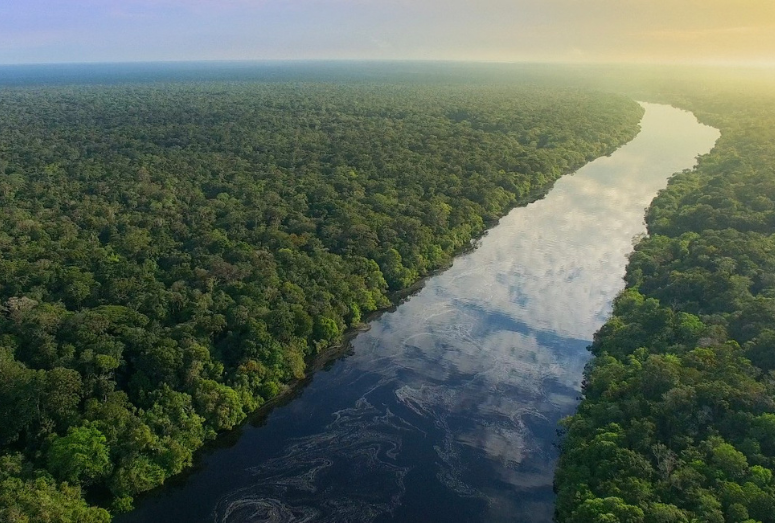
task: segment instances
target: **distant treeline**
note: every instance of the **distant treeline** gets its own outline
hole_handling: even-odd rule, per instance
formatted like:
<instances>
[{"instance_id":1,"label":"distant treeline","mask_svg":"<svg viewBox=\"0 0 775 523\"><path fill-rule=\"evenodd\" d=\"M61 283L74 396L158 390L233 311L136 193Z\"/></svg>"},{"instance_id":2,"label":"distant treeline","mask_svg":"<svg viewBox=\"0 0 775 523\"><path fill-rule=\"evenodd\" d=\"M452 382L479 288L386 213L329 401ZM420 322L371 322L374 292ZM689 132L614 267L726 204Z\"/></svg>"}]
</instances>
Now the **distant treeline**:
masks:
<instances>
[{"instance_id":1,"label":"distant treeline","mask_svg":"<svg viewBox=\"0 0 775 523\"><path fill-rule=\"evenodd\" d=\"M0 90L0 521L107 522L110 511L128 511L135 495L159 485L191 464L194 451L219 432L230 429L305 373L306 361L371 312L389 304L390 291L402 290L449 260L510 208L591 159L609 153L635 135L643 109L624 97L542 87L390 86L229 83L28 88Z\"/></svg>"},{"instance_id":2,"label":"distant treeline","mask_svg":"<svg viewBox=\"0 0 775 523\"><path fill-rule=\"evenodd\" d=\"M626 275L627 288L616 300L612 317L596 335L591 349L595 357L585 370L584 399L576 415L568 419L556 481L558 497L556 520L563 523L775 522L775 226L775 82L754 71L746 77L705 73L698 77L675 78L672 85L642 87L641 95L694 111L701 121L722 130L716 149L701 159L697 169L677 174L654 201L646 215L649 234L632 253Z\"/></svg>"}]
</instances>

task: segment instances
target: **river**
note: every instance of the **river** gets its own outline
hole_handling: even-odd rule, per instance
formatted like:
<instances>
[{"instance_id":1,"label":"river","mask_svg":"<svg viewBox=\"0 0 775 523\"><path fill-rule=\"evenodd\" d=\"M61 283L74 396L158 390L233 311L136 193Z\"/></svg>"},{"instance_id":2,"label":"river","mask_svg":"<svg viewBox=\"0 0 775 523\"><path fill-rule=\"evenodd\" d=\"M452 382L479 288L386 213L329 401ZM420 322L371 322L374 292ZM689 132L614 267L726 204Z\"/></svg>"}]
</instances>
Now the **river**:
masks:
<instances>
[{"instance_id":1,"label":"river","mask_svg":"<svg viewBox=\"0 0 775 523\"><path fill-rule=\"evenodd\" d=\"M320 371L293 400L273 410L260 424L245 426L229 447L206 453L194 473L140 502L137 510L119 519L123 522L371 522L549 522L553 511L552 477L557 455L557 422L575 411L591 337L609 315L612 300L622 288L626 261L635 237L644 232L644 210L672 173L695 166L697 156L709 152L719 135L718 130L699 124L692 114L663 105L643 104L646 111L637 137L608 157L598 158L574 174L561 178L545 198L512 211L482 238L475 250L456 259L451 269L429 279L422 290L393 311L382 315L352 341L349 354Z\"/></svg>"}]
</instances>

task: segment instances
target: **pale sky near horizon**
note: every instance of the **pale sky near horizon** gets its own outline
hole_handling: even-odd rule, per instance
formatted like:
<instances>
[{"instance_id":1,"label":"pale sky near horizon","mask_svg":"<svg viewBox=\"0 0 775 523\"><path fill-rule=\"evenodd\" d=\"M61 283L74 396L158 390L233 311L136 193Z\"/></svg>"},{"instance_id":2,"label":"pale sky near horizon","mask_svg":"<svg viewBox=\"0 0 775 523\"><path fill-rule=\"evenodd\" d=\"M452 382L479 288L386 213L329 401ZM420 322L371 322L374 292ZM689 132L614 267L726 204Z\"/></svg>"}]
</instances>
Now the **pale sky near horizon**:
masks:
<instances>
[{"instance_id":1,"label":"pale sky near horizon","mask_svg":"<svg viewBox=\"0 0 775 523\"><path fill-rule=\"evenodd\" d=\"M217 60L330 59L592 62L661 62L775 65L775 0L307 0L0 0L0 64L28 63Z\"/></svg>"}]
</instances>

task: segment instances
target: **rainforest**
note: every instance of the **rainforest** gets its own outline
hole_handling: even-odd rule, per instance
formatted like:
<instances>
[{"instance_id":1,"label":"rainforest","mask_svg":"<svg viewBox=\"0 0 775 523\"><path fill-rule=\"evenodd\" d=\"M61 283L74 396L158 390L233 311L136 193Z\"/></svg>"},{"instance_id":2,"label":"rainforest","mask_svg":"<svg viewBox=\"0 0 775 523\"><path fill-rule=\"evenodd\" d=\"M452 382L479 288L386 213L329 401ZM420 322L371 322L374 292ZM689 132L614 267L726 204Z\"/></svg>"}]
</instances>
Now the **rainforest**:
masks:
<instances>
[{"instance_id":1,"label":"rainforest","mask_svg":"<svg viewBox=\"0 0 775 523\"><path fill-rule=\"evenodd\" d=\"M549 188L556 179L633 138L643 109L626 98L570 89L427 85L200 83L183 82L139 85L10 87L0 91L0 247L0 510L7 521L108 521L109 513L130 510L134 496L156 487L191 464L194 451L305 376L305 362L359 324L368 313L390 305L391 295L442 266L514 205Z\"/></svg>"},{"instance_id":2,"label":"rainforest","mask_svg":"<svg viewBox=\"0 0 775 523\"><path fill-rule=\"evenodd\" d=\"M763 69L587 66L297 64L289 67L159 66L0 67L0 522L265 521L549 521L581 523L775 522L775 76ZM219 482L206 475L225 470L242 481L193 516L166 508L192 506ZM693 133L702 135L672 164L670 146ZM619 214L594 214L624 204L637 212L633 231ZM646 192L648 167L660 173ZM183 491L170 496L165 485L177 481Z\"/></svg>"}]
</instances>

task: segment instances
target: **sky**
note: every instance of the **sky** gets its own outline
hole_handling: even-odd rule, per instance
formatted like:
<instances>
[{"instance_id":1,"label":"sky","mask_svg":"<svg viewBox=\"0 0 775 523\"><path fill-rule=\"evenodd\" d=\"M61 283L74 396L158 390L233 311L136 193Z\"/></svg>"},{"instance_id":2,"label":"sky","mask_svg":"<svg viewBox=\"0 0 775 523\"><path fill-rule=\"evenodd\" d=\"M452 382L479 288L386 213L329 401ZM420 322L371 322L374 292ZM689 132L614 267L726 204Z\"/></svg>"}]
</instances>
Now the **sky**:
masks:
<instances>
[{"instance_id":1,"label":"sky","mask_svg":"<svg viewBox=\"0 0 775 523\"><path fill-rule=\"evenodd\" d=\"M0 64L34 63L223 60L334 59L495 61L500 62L598 62L758 64L775 65L775 0L0 0Z\"/></svg>"}]
</instances>

